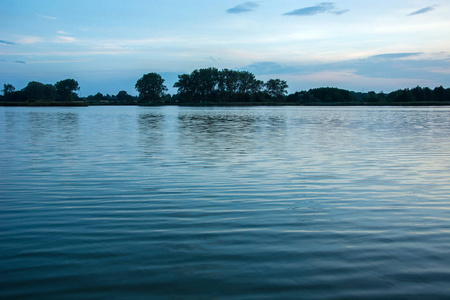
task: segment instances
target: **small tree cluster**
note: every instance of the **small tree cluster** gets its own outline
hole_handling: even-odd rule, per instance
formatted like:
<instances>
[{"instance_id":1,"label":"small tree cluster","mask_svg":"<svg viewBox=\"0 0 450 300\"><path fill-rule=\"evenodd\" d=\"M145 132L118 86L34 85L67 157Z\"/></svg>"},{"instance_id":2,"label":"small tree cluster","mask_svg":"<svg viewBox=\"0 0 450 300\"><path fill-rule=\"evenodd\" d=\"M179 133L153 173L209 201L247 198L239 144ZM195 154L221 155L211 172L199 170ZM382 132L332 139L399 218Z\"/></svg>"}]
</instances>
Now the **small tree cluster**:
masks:
<instances>
[{"instance_id":1,"label":"small tree cluster","mask_svg":"<svg viewBox=\"0 0 450 300\"><path fill-rule=\"evenodd\" d=\"M127 93L126 91L122 90L123 91L119 91L117 95L112 95L108 94L104 95L103 94L99 92L94 95L90 95L86 97L86 102L90 105L96 105L100 104L103 105L107 104L116 105L133 105L139 103L138 98Z\"/></svg>"},{"instance_id":2,"label":"small tree cluster","mask_svg":"<svg viewBox=\"0 0 450 300\"><path fill-rule=\"evenodd\" d=\"M173 86L178 89L178 97L180 102L200 103L209 102L207 103L222 102L255 102L262 101L266 98L271 99L279 99L287 94L287 85L286 81L278 79L272 79L265 83L263 81L256 79L255 75L246 71L236 71L227 69L219 70L216 68L207 68L203 69L195 70L190 74L178 75L179 80Z\"/></svg>"},{"instance_id":3,"label":"small tree cluster","mask_svg":"<svg viewBox=\"0 0 450 300\"><path fill-rule=\"evenodd\" d=\"M15 91L15 87L10 84L4 84L3 92L5 101L17 102L36 101L55 102L53 101L68 102L78 100L78 96L73 92L79 90L78 82L73 79L68 79L59 81L55 84L45 84L40 82L34 81L29 82L26 87L19 91Z\"/></svg>"}]
</instances>

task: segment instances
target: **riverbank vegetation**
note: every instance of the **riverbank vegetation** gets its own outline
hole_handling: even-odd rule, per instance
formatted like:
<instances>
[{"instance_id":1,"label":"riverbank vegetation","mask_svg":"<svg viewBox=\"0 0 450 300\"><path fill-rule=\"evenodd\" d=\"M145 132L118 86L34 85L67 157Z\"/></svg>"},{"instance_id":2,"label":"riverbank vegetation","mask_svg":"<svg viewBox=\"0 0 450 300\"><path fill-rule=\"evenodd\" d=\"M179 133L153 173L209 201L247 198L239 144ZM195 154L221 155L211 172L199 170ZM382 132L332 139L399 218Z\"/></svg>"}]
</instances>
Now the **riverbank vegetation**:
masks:
<instances>
[{"instance_id":1,"label":"riverbank vegetation","mask_svg":"<svg viewBox=\"0 0 450 300\"><path fill-rule=\"evenodd\" d=\"M247 71L238 71L226 69L220 70L216 68L197 69L189 74L178 75L178 81L173 85L178 91L173 95L167 94L167 88L164 84L165 80L158 73L149 73L142 76L136 83L135 88L140 96L134 96L123 90L116 95L98 93L81 99L76 93L79 89L78 82L73 79L66 79L53 84L45 84L35 81L29 82L27 86L21 90L16 91L14 86L4 83L3 94L0 98L0 105L49 106L122 105L215 105L219 106L246 105L305 105L332 106L343 105L347 106L368 105L450 105L450 89L440 86L433 89L419 86L411 89L407 88L388 93L370 91L366 93L346 90L333 87L324 87L311 89L287 94L288 85L286 81L279 79L270 79L266 82L257 79L255 75Z\"/></svg>"},{"instance_id":2,"label":"riverbank vegetation","mask_svg":"<svg viewBox=\"0 0 450 300\"><path fill-rule=\"evenodd\" d=\"M179 80L173 86L179 90L175 96L177 101L181 103L206 104L225 103L251 103L277 101L282 101L287 94L287 90L288 86L286 81L278 79L272 79L266 82L256 79L255 75L246 71L236 71L227 69L221 70L214 68L194 70L191 74L178 75Z\"/></svg>"},{"instance_id":3,"label":"riverbank vegetation","mask_svg":"<svg viewBox=\"0 0 450 300\"><path fill-rule=\"evenodd\" d=\"M54 85L41 83L36 81L31 81L21 90L16 91L14 86L10 84L4 84L3 95L0 99L0 104L8 106L86 106L85 102L79 98L75 91L79 90L79 85L77 81L73 79L67 79L56 82Z\"/></svg>"}]
</instances>

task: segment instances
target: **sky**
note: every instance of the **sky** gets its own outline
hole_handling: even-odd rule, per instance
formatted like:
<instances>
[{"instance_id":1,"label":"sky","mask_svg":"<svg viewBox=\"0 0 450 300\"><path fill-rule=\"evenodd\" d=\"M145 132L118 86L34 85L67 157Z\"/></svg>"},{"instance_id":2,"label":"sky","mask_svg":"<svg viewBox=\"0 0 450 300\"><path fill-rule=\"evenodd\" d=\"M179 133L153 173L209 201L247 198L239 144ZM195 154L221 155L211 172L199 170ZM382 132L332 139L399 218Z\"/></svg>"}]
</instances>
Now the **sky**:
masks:
<instances>
[{"instance_id":1,"label":"sky","mask_svg":"<svg viewBox=\"0 0 450 300\"><path fill-rule=\"evenodd\" d=\"M380 0L374 1L346 0L327 2L300 0L223 1L219 0L119 0L0 0L0 88L6 83L14 85L17 91L32 81L52 84L71 77L79 82L81 96L101 93L114 95L123 90L133 95L137 94L134 85L145 73L155 72L161 74L171 94L176 92L173 85L178 75L191 72L196 69L211 67L250 71L262 80L279 78L287 81L290 93L320 87L335 87L357 91L389 92L419 85L433 88L439 85L450 88L450 0Z\"/></svg>"}]
</instances>

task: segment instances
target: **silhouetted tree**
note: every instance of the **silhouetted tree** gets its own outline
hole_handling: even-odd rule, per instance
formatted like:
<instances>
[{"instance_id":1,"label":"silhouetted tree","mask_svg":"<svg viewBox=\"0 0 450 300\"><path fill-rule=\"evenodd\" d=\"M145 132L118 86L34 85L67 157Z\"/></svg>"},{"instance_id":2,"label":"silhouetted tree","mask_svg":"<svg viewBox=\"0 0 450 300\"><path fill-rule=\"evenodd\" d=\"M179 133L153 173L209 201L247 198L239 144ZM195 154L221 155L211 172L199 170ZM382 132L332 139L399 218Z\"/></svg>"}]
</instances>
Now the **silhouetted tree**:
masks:
<instances>
[{"instance_id":1,"label":"silhouetted tree","mask_svg":"<svg viewBox=\"0 0 450 300\"><path fill-rule=\"evenodd\" d=\"M196 82L199 96L201 99L206 101L210 100L216 96L217 88L219 80L219 69L210 67L210 68L196 70L190 75L194 77L192 81Z\"/></svg>"},{"instance_id":2,"label":"silhouetted tree","mask_svg":"<svg viewBox=\"0 0 450 300\"><path fill-rule=\"evenodd\" d=\"M420 102L424 102L426 101L426 97L423 89L422 89L419 85L411 90L412 101ZM430 98L429 100L431 100Z\"/></svg>"},{"instance_id":3,"label":"silhouetted tree","mask_svg":"<svg viewBox=\"0 0 450 300\"><path fill-rule=\"evenodd\" d=\"M97 94L93 96L93 99L96 100L104 100L105 98L105 97L102 93L98 92Z\"/></svg>"},{"instance_id":4,"label":"silhouetted tree","mask_svg":"<svg viewBox=\"0 0 450 300\"><path fill-rule=\"evenodd\" d=\"M15 87L13 85L9 84L4 84L4 87L2 91L4 94L4 96L7 96L11 94L15 91Z\"/></svg>"},{"instance_id":5,"label":"silhouetted tree","mask_svg":"<svg viewBox=\"0 0 450 300\"><path fill-rule=\"evenodd\" d=\"M428 101L435 102L437 99L433 92L430 88L426 87L424 88L423 89L424 97L424 101L426 102Z\"/></svg>"},{"instance_id":6,"label":"silhouetted tree","mask_svg":"<svg viewBox=\"0 0 450 300\"><path fill-rule=\"evenodd\" d=\"M76 100L78 98L74 91L76 91L80 89L78 83L78 82L73 79L64 79L66 80L58 81L55 85L56 91L58 96L58 100L61 101L68 102Z\"/></svg>"},{"instance_id":7,"label":"silhouetted tree","mask_svg":"<svg viewBox=\"0 0 450 300\"><path fill-rule=\"evenodd\" d=\"M347 90L335 88L325 87L327 88L321 88L311 89L308 91L316 101L321 102L325 104L353 104L356 102L356 98L354 94Z\"/></svg>"},{"instance_id":8,"label":"silhouetted tree","mask_svg":"<svg viewBox=\"0 0 450 300\"><path fill-rule=\"evenodd\" d=\"M191 101L192 101L192 97L194 93L194 88L191 83L191 78L189 74L181 74L183 75L178 75L178 81L172 86L178 89L178 93L177 98L180 98L178 99L186 102Z\"/></svg>"},{"instance_id":9,"label":"silhouetted tree","mask_svg":"<svg viewBox=\"0 0 450 300\"><path fill-rule=\"evenodd\" d=\"M378 96L374 91L369 91L371 92L368 92L366 99L368 104L371 105L377 104L379 101L380 100Z\"/></svg>"},{"instance_id":10,"label":"silhouetted tree","mask_svg":"<svg viewBox=\"0 0 450 300\"><path fill-rule=\"evenodd\" d=\"M287 94L287 90L288 86L286 81L278 79L270 79L265 83L266 91L269 96L273 98L281 98Z\"/></svg>"},{"instance_id":11,"label":"silhouetted tree","mask_svg":"<svg viewBox=\"0 0 450 300\"><path fill-rule=\"evenodd\" d=\"M156 102L160 100L165 94L167 88L164 84L164 80L159 74L155 73L149 73L144 75L138 80L135 86L136 89L139 93L140 100L148 103L152 102Z\"/></svg>"},{"instance_id":12,"label":"silhouetted tree","mask_svg":"<svg viewBox=\"0 0 450 300\"><path fill-rule=\"evenodd\" d=\"M17 101L22 101L20 100L26 101L26 99L22 99L26 97L24 97L23 92L15 92L15 88L13 85L9 84L4 84L4 87L2 91L4 95L1 97L2 101L6 101L7 102L12 101L16 102ZM18 97L21 96L23 97Z\"/></svg>"},{"instance_id":13,"label":"silhouetted tree","mask_svg":"<svg viewBox=\"0 0 450 300\"><path fill-rule=\"evenodd\" d=\"M264 85L263 81L257 80L254 74L251 73L246 71L242 71L238 73L238 93L242 95L253 95L261 91Z\"/></svg>"},{"instance_id":14,"label":"silhouetted tree","mask_svg":"<svg viewBox=\"0 0 450 300\"><path fill-rule=\"evenodd\" d=\"M394 104L406 104L414 101L414 99L410 89L406 89L402 90L398 90L393 92L389 94L389 103Z\"/></svg>"},{"instance_id":15,"label":"silhouetted tree","mask_svg":"<svg viewBox=\"0 0 450 300\"><path fill-rule=\"evenodd\" d=\"M219 102L235 102L248 101L255 97L255 94L261 91L263 86L263 82L256 79L253 73L245 71L237 71L226 69L220 71L216 68L208 68L195 70L189 74L178 75L179 80L173 86L178 89L178 95L175 97L182 102L191 102L195 103L206 102L210 103Z\"/></svg>"},{"instance_id":16,"label":"silhouetted tree","mask_svg":"<svg viewBox=\"0 0 450 300\"><path fill-rule=\"evenodd\" d=\"M27 99L30 100L35 100L54 101L56 98L56 91L54 86L50 84L45 84L38 82L34 81L30 81L27 85L23 90Z\"/></svg>"},{"instance_id":17,"label":"silhouetted tree","mask_svg":"<svg viewBox=\"0 0 450 300\"><path fill-rule=\"evenodd\" d=\"M134 102L134 98L131 94L130 96L126 91L121 91L116 95L116 99L119 104L121 103L126 104L133 104Z\"/></svg>"}]
</instances>

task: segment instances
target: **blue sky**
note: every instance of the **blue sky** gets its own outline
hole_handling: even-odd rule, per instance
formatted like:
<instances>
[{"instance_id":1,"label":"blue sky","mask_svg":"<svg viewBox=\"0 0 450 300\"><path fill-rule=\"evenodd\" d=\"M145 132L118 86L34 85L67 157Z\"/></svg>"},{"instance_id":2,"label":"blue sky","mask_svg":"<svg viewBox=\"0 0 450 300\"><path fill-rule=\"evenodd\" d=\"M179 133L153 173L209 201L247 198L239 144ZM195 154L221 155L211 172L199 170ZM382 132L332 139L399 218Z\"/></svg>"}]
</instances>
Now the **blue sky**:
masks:
<instances>
[{"instance_id":1,"label":"blue sky","mask_svg":"<svg viewBox=\"0 0 450 300\"><path fill-rule=\"evenodd\" d=\"M80 83L82 97L99 92L115 94L122 90L135 95L134 84L144 73L155 72L162 74L171 93L176 92L171 87L179 74L188 73L195 69L209 67L226 68L251 71L260 79L280 78L288 82L290 92L318 87L330 86L359 91L389 91L418 85L433 87L441 85L450 88L450 0L391 0L365 1L347 0L328 2L301 0L222 1L200 0L187 1L173 0L156 1L148 0L75 0L1 0L0 5L0 85L10 83L20 90L30 81L53 83L66 78L74 78Z\"/></svg>"}]
</instances>

